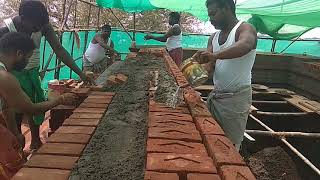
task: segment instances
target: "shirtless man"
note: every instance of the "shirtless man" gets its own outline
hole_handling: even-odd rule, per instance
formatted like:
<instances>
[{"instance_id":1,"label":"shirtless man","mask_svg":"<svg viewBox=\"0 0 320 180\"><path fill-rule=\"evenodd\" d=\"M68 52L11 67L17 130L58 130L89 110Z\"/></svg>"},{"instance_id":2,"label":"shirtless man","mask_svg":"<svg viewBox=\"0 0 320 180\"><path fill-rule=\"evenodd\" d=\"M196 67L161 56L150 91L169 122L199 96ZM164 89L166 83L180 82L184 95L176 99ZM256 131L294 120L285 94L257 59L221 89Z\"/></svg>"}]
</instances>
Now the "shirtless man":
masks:
<instances>
[{"instance_id":1,"label":"shirtless man","mask_svg":"<svg viewBox=\"0 0 320 180\"><path fill-rule=\"evenodd\" d=\"M18 81L11 73L13 70L18 71L23 70L28 63L28 59L32 56L35 45L28 35L21 33L13 32L5 34L0 40L0 136L1 140L0 147L0 179L9 179L22 165L24 161L22 150L24 145L24 138L19 132L14 118L11 117L12 113L7 113L12 109L22 113L33 114L37 114L45 112L54 107L60 104L73 104L77 97L73 94L65 94L53 100L34 104L30 99L23 91Z\"/></svg>"},{"instance_id":2,"label":"shirtless man","mask_svg":"<svg viewBox=\"0 0 320 180\"><path fill-rule=\"evenodd\" d=\"M21 87L31 100L34 103L42 102L46 100L43 91L39 77L40 57L40 44L42 36L44 36L51 46L54 52L58 58L75 72L84 81L93 83L93 80L83 73L66 50L61 44L52 26L49 21L48 13L44 5L39 1L22 1L19 8L19 15L12 18L6 19L4 21L4 26L0 28L0 37L9 32L23 32L29 35L35 43L35 49L33 55L29 58L29 62L25 68L21 71L14 71L13 73L20 83ZM20 130L22 119L27 119L30 127L32 137L31 142L30 149L37 149L42 145L39 134L39 128L44 120L44 113L34 116L27 114L16 114L16 119Z\"/></svg>"}]
</instances>

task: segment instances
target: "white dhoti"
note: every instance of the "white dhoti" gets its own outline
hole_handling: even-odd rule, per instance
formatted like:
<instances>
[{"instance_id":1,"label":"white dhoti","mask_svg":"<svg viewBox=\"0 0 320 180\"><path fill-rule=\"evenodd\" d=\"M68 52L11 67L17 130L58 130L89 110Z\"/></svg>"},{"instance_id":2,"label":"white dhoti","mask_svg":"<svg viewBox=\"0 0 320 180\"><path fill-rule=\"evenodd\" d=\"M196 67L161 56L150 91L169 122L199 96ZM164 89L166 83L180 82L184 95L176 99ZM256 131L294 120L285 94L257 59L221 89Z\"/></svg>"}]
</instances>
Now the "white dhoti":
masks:
<instances>
[{"instance_id":1,"label":"white dhoti","mask_svg":"<svg viewBox=\"0 0 320 180\"><path fill-rule=\"evenodd\" d=\"M251 85L243 88L236 92L218 92L214 90L209 94L207 101L207 105L209 110L213 116L217 121L224 131L226 135L231 141L235 145L239 147L243 139L245 129L252 101L252 92Z\"/></svg>"}]
</instances>

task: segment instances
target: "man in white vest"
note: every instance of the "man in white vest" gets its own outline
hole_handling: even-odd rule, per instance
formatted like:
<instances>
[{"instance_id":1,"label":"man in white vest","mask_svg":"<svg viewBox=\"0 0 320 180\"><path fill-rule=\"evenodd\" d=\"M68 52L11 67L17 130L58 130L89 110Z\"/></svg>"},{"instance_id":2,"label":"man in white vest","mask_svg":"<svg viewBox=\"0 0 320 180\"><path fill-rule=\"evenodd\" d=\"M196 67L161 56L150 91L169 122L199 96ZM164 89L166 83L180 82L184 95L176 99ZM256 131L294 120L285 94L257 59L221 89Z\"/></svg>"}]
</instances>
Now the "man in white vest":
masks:
<instances>
[{"instance_id":1,"label":"man in white vest","mask_svg":"<svg viewBox=\"0 0 320 180\"><path fill-rule=\"evenodd\" d=\"M145 36L145 40L149 40L151 39L162 42L166 42L166 48L170 56L177 65L180 66L182 62L183 57L182 40L182 33L180 25L180 14L177 12L171 12L169 15L169 25L171 26L167 32L167 33L162 36L153 36L149 34Z\"/></svg>"},{"instance_id":2,"label":"man in white vest","mask_svg":"<svg viewBox=\"0 0 320 180\"><path fill-rule=\"evenodd\" d=\"M208 11L208 15L212 24L218 31L213 34L209 39L207 49L208 50L203 52L199 51L193 57L202 64L209 63L214 71L213 76L214 90L209 94L207 102L208 107L212 115L218 122L225 132L227 137L231 140L239 151L241 143L242 142L252 100L251 77L251 72L255 59L256 54L257 36L256 30L250 24L238 20L235 11L235 5L233 0L207 0L206 4Z\"/></svg>"}]
</instances>

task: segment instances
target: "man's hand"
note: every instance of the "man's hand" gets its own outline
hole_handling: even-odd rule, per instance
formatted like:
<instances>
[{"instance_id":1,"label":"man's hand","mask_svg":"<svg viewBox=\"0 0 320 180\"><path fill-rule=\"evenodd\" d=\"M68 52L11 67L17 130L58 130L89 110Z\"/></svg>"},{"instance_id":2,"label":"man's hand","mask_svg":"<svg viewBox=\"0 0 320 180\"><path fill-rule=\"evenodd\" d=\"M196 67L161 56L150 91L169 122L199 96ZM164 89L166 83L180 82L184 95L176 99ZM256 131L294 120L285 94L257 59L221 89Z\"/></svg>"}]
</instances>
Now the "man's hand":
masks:
<instances>
[{"instance_id":1,"label":"man's hand","mask_svg":"<svg viewBox=\"0 0 320 180\"><path fill-rule=\"evenodd\" d=\"M91 77L93 76L90 76L87 74L82 73L81 77L80 77L82 81L86 84L92 85L96 85L96 83L95 83L93 78Z\"/></svg>"},{"instance_id":2,"label":"man's hand","mask_svg":"<svg viewBox=\"0 0 320 180\"><path fill-rule=\"evenodd\" d=\"M215 62L217 60L217 56L216 58L215 54L212 53L207 51L199 51L195 53L192 57L193 59L201 64L203 64L211 62Z\"/></svg>"},{"instance_id":3,"label":"man's hand","mask_svg":"<svg viewBox=\"0 0 320 180\"><path fill-rule=\"evenodd\" d=\"M64 93L66 94L62 94L60 97L60 104L67 105L75 105L78 98L75 94L71 93Z\"/></svg>"}]
</instances>

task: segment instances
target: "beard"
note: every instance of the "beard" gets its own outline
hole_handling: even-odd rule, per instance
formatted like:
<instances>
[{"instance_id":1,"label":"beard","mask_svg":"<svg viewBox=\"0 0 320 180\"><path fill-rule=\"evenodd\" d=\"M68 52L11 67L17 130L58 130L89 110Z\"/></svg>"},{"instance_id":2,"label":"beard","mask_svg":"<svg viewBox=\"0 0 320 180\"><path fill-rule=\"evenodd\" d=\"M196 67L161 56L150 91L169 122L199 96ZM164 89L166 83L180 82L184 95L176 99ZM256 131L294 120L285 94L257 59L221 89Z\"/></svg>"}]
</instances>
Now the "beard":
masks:
<instances>
[{"instance_id":1,"label":"beard","mask_svg":"<svg viewBox=\"0 0 320 180\"><path fill-rule=\"evenodd\" d=\"M19 62L14 64L13 69L13 70L17 71L21 71L25 68L28 63L27 59L24 59Z\"/></svg>"}]
</instances>

